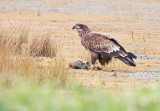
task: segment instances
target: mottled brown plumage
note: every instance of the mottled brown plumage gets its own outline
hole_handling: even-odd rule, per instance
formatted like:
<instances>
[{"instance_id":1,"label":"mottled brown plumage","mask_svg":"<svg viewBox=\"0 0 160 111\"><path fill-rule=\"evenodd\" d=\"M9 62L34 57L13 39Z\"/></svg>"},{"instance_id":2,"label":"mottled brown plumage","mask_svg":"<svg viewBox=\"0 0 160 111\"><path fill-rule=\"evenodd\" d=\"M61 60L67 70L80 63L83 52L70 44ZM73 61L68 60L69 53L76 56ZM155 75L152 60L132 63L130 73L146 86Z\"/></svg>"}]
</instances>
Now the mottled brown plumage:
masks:
<instances>
[{"instance_id":1,"label":"mottled brown plumage","mask_svg":"<svg viewBox=\"0 0 160 111\"><path fill-rule=\"evenodd\" d=\"M88 28L89 27L83 24L75 24L77 25L73 26L74 27L72 28L77 30L79 35L81 38L81 42L85 49L89 51L91 55L91 61L93 65L95 64L96 60L99 60L100 63L103 67L106 63L108 64L110 60L114 57L115 58L117 58L124 62L126 64L130 66L136 66L136 64L133 59L133 58L136 59L136 57L133 53L129 52L126 51L121 45L120 41L114 37L104 33L96 32L93 31Z\"/></svg>"}]
</instances>

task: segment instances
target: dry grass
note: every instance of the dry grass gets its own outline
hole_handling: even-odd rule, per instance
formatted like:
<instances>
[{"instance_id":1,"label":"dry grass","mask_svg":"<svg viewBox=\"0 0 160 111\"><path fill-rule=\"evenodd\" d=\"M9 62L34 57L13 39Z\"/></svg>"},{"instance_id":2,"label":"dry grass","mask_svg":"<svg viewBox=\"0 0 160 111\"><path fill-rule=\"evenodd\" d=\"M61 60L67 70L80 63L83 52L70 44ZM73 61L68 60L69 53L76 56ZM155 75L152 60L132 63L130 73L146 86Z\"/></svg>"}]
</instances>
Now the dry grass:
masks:
<instances>
[{"instance_id":1,"label":"dry grass","mask_svg":"<svg viewBox=\"0 0 160 111\"><path fill-rule=\"evenodd\" d=\"M17 58L13 58L3 62L7 62L5 66L3 66L3 67L0 74L2 83L4 86L5 87L12 86L16 80L20 78L20 77L31 80L31 81L36 82L43 82L41 81L49 82L53 82L55 85L60 86L67 86L68 84L67 74L68 70L63 64L61 61L53 61L53 63L46 67L47 66L44 66L38 62L34 58L26 57L21 57Z\"/></svg>"},{"instance_id":2,"label":"dry grass","mask_svg":"<svg viewBox=\"0 0 160 111\"><path fill-rule=\"evenodd\" d=\"M33 38L33 41L28 41L29 34L28 30L22 30L18 33L17 29L8 30L12 33L7 33L7 32L4 27L3 29L2 27L0 34L0 76L2 83L1 83L3 86L8 87L12 86L12 85L16 79L22 77L30 79L34 81L52 81L56 84L62 86L67 85L67 75L68 70L60 59L52 59L51 63L48 65L44 65L43 62L39 61L42 58L36 57L31 57L33 56L50 57L55 57L56 55L56 47L53 41L52 42L50 37L40 38L41 39L36 38Z\"/></svg>"},{"instance_id":3,"label":"dry grass","mask_svg":"<svg viewBox=\"0 0 160 111\"><path fill-rule=\"evenodd\" d=\"M44 38L33 38L33 39L29 47L29 54L32 56L36 56L41 57L39 56L46 57L55 57L56 55L57 48L56 50L56 45L53 41L52 42L50 37L46 37Z\"/></svg>"},{"instance_id":4,"label":"dry grass","mask_svg":"<svg viewBox=\"0 0 160 111\"><path fill-rule=\"evenodd\" d=\"M20 53L22 48L23 41L22 38L18 37L20 38L16 38L9 36L5 35L2 33L1 32L0 39L0 47L1 53L16 54Z\"/></svg>"},{"instance_id":5,"label":"dry grass","mask_svg":"<svg viewBox=\"0 0 160 111\"><path fill-rule=\"evenodd\" d=\"M8 66L8 64L10 57L16 54L17 54L21 53L22 45L23 41L19 38L12 38L8 36L4 36L1 32L0 39L0 63L1 61L0 67L0 71L2 71L4 69Z\"/></svg>"}]
</instances>

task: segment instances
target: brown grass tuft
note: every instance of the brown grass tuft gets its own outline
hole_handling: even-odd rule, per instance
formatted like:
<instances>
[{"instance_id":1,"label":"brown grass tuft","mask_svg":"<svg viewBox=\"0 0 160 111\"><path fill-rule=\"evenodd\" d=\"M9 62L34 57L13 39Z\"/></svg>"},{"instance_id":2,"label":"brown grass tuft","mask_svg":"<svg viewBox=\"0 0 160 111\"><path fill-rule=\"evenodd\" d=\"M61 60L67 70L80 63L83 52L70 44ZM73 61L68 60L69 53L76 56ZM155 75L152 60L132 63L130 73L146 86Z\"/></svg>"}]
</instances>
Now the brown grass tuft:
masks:
<instances>
[{"instance_id":1,"label":"brown grass tuft","mask_svg":"<svg viewBox=\"0 0 160 111\"><path fill-rule=\"evenodd\" d=\"M35 38L30 42L29 40L28 42L29 32L26 28L21 28L19 32L18 29L11 28L9 29L4 28L0 30L0 79L2 82L1 84L6 87L11 87L14 82L17 78L22 77L30 79L37 82L42 81L47 81L55 83L55 84L63 86L67 84L67 70L64 65L60 60L53 61L53 59L49 58L51 62L52 63L46 64L42 61L44 60L36 60L41 58L36 57L30 57L33 56L52 57L56 56L56 48L54 42L49 38L51 37L39 38ZM10 32L9 34L8 29Z\"/></svg>"},{"instance_id":2,"label":"brown grass tuft","mask_svg":"<svg viewBox=\"0 0 160 111\"><path fill-rule=\"evenodd\" d=\"M56 50L57 52L56 47L56 45L51 41L50 37L46 37L44 38L39 38L41 39L37 38L34 38L31 43L29 47L29 54L32 56L36 56L41 57L39 56L48 57L52 57L56 56Z\"/></svg>"},{"instance_id":3,"label":"brown grass tuft","mask_svg":"<svg viewBox=\"0 0 160 111\"><path fill-rule=\"evenodd\" d=\"M14 38L11 38L6 36L0 35L0 64L1 62L0 67L0 71L1 71L8 66L8 64L10 57L16 55L14 54L19 54L21 53L23 41L21 39L17 38L18 39Z\"/></svg>"},{"instance_id":4,"label":"brown grass tuft","mask_svg":"<svg viewBox=\"0 0 160 111\"><path fill-rule=\"evenodd\" d=\"M10 54L19 54L20 53L22 48L23 40L19 38L13 38L1 35L0 36L0 53L5 53L3 52Z\"/></svg>"},{"instance_id":5,"label":"brown grass tuft","mask_svg":"<svg viewBox=\"0 0 160 111\"><path fill-rule=\"evenodd\" d=\"M19 39L22 41L24 42L22 43L28 43L29 33L29 31L25 29L22 29L20 35Z\"/></svg>"}]
</instances>

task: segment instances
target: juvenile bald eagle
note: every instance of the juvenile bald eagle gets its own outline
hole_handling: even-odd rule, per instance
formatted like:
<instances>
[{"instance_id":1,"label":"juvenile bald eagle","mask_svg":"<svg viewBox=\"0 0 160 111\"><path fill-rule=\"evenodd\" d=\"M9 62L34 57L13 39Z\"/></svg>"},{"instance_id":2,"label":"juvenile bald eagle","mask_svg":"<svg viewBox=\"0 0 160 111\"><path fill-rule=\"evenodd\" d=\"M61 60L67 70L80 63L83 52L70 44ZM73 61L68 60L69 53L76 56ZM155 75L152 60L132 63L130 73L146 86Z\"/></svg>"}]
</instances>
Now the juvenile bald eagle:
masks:
<instances>
[{"instance_id":1,"label":"juvenile bald eagle","mask_svg":"<svg viewBox=\"0 0 160 111\"><path fill-rule=\"evenodd\" d=\"M121 45L120 41L114 37L104 33L96 32L93 31L88 28L89 27L83 24L77 24L71 29L75 29L77 30L79 35L81 38L81 42L85 49L89 51L91 55L91 61L93 65L93 68L95 68L95 64L96 60L99 60L100 63L103 67L106 63L107 65L112 58L117 58L124 62L126 64L130 66L136 66L136 64L133 59L135 59L137 58L133 53L129 52L126 51Z\"/></svg>"}]
</instances>

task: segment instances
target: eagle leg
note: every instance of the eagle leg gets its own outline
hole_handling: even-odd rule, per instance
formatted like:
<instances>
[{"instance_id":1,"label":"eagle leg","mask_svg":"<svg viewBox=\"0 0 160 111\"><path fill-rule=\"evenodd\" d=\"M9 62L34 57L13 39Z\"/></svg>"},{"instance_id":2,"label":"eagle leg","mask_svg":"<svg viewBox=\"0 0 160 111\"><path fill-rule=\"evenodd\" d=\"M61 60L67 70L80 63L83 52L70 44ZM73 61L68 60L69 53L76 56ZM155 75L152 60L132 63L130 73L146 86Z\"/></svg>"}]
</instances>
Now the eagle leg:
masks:
<instances>
[{"instance_id":1,"label":"eagle leg","mask_svg":"<svg viewBox=\"0 0 160 111\"><path fill-rule=\"evenodd\" d=\"M100 56L98 58L101 65L101 66L105 66L105 61L103 60L101 55L97 55Z\"/></svg>"},{"instance_id":2,"label":"eagle leg","mask_svg":"<svg viewBox=\"0 0 160 111\"><path fill-rule=\"evenodd\" d=\"M101 65L101 69L103 69L106 63L107 65L111 60L111 58L101 56L100 54L99 57L100 58L98 58Z\"/></svg>"},{"instance_id":3,"label":"eagle leg","mask_svg":"<svg viewBox=\"0 0 160 111\"><path fill-rule=\"evenodd\" d=\"M91 69L96 69L95 65L96 61L98 58L98 54L97 54L93 52L91 52L91 61L92 65Z\"/></svg>"}]
</instances>

